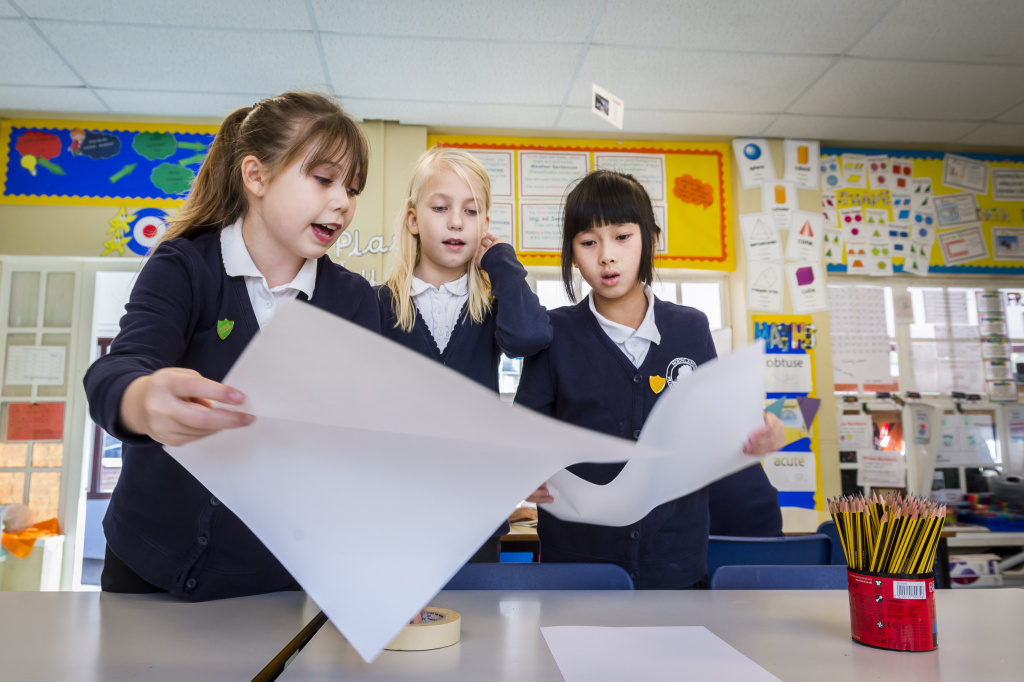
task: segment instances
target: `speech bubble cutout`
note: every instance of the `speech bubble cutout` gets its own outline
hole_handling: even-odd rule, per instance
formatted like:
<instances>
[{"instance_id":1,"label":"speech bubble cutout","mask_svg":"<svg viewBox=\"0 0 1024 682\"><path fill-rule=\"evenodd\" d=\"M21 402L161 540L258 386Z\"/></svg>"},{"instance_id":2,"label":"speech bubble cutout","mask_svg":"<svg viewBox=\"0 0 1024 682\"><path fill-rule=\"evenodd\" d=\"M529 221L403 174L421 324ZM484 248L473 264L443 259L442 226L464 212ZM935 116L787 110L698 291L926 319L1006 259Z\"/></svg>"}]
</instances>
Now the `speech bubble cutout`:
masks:
<instances>
[{"instance_id":1,"label":"speech bubble cutout","mask_svg":"<svg viewBox=\"0 0 1024 682\"><path fill-rule=\"evenodd\" d=\"M712 186L688 174L676 178L674 182L673 194L678 198L684 202L693 204L703 206L705 210L713 204L714 198Z\"/></svg>"},{"instance_id":2,"label":"speech bubble cutout","mask_svg":"<svg viewBox=\"0 0 1024 682\"><path fill-rule=\"evenodd\" d=\"M86 132L83 140L79 146L79 153L95 160L111 158L120 153L121 147L120 139L116 136L104 133L94 132Z\"/></svg>"},{"instance_id":3,"label":"speech bubble cutout","mask_svg":"<svg viewBox=\"0 0 1024 682\"><path fill-rule=\"evenodd\" d=\"M153 170L150 177L151 183L167 194L173 195L184 193L189 191L195 176L194 172L187 168L176 164L164 163Z\"/></svg>"},{"instance_id":4,"label":"speech bubble cutout","mask_svg":"<svg viewBox=\"0 0 1024 682\"><path fill-rule=\"evenodd\" d=\"M171 133L157 133L145 132L136 134L132 143L132 147L138 154L151 161L167 158L177 151L177 141Z\"/></svg>"},{"instance_id":5,"label":"speech bubble cutout","mask_svg":"<svg viewBox=\"0 0 1024 682\"><path fill-rule=\"evenodd\" d=\"M61 153L62 145L59 137L54 134L34 130L30 130L19 136L15 144L15 149L22 155L31 155L37 158L50 159L57 157Z\"/></svg>"}]
</instances>

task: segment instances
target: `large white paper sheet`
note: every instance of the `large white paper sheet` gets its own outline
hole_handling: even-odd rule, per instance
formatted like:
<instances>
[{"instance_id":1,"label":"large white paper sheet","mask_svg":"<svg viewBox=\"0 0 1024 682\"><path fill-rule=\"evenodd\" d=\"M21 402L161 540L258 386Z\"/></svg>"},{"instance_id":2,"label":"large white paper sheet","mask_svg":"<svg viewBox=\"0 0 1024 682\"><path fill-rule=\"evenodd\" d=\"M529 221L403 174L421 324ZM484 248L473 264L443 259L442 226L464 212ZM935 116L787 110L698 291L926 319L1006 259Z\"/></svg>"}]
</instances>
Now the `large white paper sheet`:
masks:
<instances>
[{"instance_id":1,"label":"large white paper sheet","mask_svg":"<svg viewBox=\"0 0 1024 682\"><path fill-rule=\"evenodd\" d=\"M309 593L365 660L373 660L418 609L426 604L522 499L554 472L579 461L614 461L660 453L504 404L490 391L418 354L309 305L295 302L283 305L271 324L252 341L223 382L247 394L245 409L258 417L248 428L225 431L169 451L250 527ZM433 531L422 533L422 519L429 517Z\"/></svg>"},{"instance_id":2,"label":"large white paper sheet","mask_svg":"<svg viewBox=\"0 0 1024 682\"><path fill-rule=\"evenodd\" d=\"M670 452L670 456L631 459L615 479L605 485L593 484L567 471L560 471L547 481L554 502L544 505L545 510L566 521L625 527L640 520L654 507L695 491L714 481L751 465L757 460L742 453L742 446L750 433L763 425L765 382L762 366L764 360L763 343L758 342L721 359L703 365L660 398L652 410L638 440L638 445Z\"/></svg>"},{"instance_id":3,"label":"large white paper sheet","mask_svg":"<svg viewBox=\"0 0 1024 682\"><path fill-rule=\"evenodd\" d=\"M300 302L289 302L250 344L223 382L247 394L246 410L258 418L247 428L226 431L168 451L247 524L294 576L365 660L372 661L416 612L430 600L522 499L558 470L577 462L610 462L667 456L666 450L603 435L504 404L490 391L433 361L348 322ZM423 518L430 518L432 532L422 533ZM661 419L676 419L664 411Z\"/></svg>"},{"instance_id":4,"label":"large white paper sheet","mask_svg":"<svg viewBox=\"0 0 1024 682\"><path fill-rule=\"evenodd\" d=\"M690 680L769 682L778 679L702 626L627 627L572 626L554 626L540 628L565 682L591 682L633 680L643 680L647 682Z\"/></svg>"}]
</instances>

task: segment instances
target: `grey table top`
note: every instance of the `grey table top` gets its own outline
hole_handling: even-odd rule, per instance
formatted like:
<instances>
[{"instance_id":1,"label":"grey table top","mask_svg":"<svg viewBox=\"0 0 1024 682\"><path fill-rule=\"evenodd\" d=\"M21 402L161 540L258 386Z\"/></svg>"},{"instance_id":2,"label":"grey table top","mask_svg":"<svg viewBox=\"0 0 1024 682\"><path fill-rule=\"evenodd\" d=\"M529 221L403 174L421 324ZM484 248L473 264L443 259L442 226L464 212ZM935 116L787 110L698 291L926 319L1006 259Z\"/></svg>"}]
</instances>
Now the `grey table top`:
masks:
<instances>
[{"instance_id":1,"label":"grey table top","mask_svg":"<svg viewBox=\"0 0 1024 682\"><path fill-rule=\"evenodd\" d=\"M624 626L703 625L783 681L909 680L979 680L994 682L1024 679L1024 671L1018 661L1024 617L1024 590L943 590L936 593L940 649L934 652L911 653L880 651L852 642L846 591L586 592L442 592L430 604L456 610L462 615L462 641L449 648L425 652L384 652L371 666L363 662L330 623L318 633L281 677L282 681L321 680L562 680L539 629L549 625L593 625ZM180 603L166 596L83 593L0 593L0 678L14 680L61 680L117 682L131 680L250 680L318 611L305 594L292 592L196 604ZM685 678L686 660L680 659L681 679Z\"/></svg>"}]
</instances>

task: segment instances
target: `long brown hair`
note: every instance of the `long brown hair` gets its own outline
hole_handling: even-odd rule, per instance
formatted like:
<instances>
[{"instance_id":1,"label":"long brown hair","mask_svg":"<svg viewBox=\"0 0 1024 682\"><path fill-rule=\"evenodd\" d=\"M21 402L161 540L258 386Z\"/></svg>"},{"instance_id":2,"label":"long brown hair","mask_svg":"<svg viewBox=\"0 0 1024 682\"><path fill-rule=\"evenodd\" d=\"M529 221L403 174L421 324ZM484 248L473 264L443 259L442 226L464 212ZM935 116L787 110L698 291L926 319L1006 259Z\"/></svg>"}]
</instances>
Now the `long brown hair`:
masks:
<instances>
[{"instance_id":1,"label":"long brown hair","mask_svg":"<svg viewBox=\"0 0 1024 682\"><path fill-rule=\"evenodd\" d=\"M290 91L277 96L265 99L252 106L236 109L223 121L194 182L190 193L178 214L171 219L162 240L180 237L191 239L205 232L216 231L234 222L248 211L248 202L244 189L241 164L250 155L258 159L266 170L268 182L301 155L305 155L302 170L305 174L321 164L342 166L346 185L354 185L360 192L364 187L368 171L369 151L367 140L354 120L333 100L319 93Z\"/></svg>"}]
</instances>

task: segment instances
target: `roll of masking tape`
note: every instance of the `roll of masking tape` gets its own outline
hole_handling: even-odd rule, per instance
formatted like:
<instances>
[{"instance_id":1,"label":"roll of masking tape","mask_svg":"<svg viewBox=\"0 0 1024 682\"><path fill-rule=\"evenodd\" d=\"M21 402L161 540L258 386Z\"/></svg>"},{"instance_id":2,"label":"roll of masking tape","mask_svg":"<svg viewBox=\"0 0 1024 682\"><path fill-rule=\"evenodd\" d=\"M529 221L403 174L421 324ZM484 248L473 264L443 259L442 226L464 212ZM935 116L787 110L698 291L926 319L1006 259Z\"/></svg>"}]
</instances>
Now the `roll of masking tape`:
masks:
<instances>
[{"instance_id":1,"label":"roll of masking tape","mask_svg":"<svg viewBox=\"0 0 1024 682\"><path fill-rule=\"evenodd\" d=\"M432 607L427 607L424 611L421 623L407 625L399 635L385 648L392 651L419 651L443 648L459 642L461 634L461 617L459 613L447 609Z\"/></svg>"}]
</instances>

